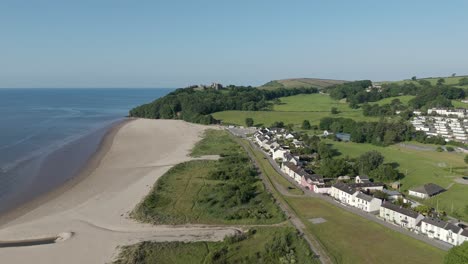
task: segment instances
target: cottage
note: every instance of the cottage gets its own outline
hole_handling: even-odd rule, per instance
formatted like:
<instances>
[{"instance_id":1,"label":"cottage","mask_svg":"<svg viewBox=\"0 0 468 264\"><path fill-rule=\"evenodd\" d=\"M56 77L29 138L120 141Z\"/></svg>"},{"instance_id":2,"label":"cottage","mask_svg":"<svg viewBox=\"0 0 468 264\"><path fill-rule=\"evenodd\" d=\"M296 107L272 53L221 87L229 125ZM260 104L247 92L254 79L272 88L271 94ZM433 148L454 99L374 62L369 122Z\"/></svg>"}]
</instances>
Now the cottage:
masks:
<instances>
[{"instance_id":1,"label":"cottage","mask_svg":"<svg viewBox=\"0 0 468 264\"><path fill-rule=\"evenodd\" d=\"M301 179L301 185L310 190L312 190L315 188L312 186L317 185L324 185L323 175L313 174L304 174Z\"/></svg>"},{"instance_id":2,"label":"cottage","mask_svg":"<svg viewBox=\"0 0 468 264\"><path fill-rule=\"evenodd\" d=\"M455 246L459 244L459 234L461 234L463 230L458 226L441 220L436 218L425 218L421 221L420 232L426 235L430 238L435 238L451 244Z\"/></svg>"},{"instance_id":3,"label":"cottage","mask_svg":"<svg viewBox=\"0 0 468 264\"><path fill-rule=\"evenodd\" d=\"M400 206L393 204L389 202L383 202L380 208L379 215L382 218L386 221L395 223L395 224L408 229L414 230L418 224L424 217L420 214L412 210L404 208Z\"/></svg>"},{"instance_id":4,"label":"cottage","mask_svg":"<svg viewBox=\"0 0 468 264\"><path fill-rule=\"evenodd\" d=\"M343 203L347 204L351 204L355 194L358 192L356 189L344 183L340 182L339 182L333 185L332 186L330 194L332 197L338 200Z\"/></svg>"},{"instance_id":5,"label":"cottage","mask_svg":"<svg viewBox=\"0 0 468 264\"><path fill-rule=\"evenodd\" d=\"M293 164L293 163L288 162L283 164L285 165L283 167L282 165L282 170L289 176L295 180L298 184L300 184L303 176L307 174L303 169Z\"/></svg>"},{"instance_id":6,"label":"cottage","mask_svg":"<svg viewBox=\"0 0 468 264\"><path fill-rule=\"evenodd\" d=\"M282 148L278 148L274 150L272 154L272 158L275 160L280 159L283 161L284 161L284 155L288 152Z\"/></svg>"},{"instance_id":7,"label":"cottage","mask_svg":"<svg viewBox=\"0 0 468 264\"><path fill-rule=\"evenodd\" d=\"M440 186L437 185L432 183L429 183L422 186L417 187L409 190L409 195L416 197L425 199L433 196L443 192L446 190Z\"/></svg>"},{"instance_id":8,"label":"cottage","mask_svg":"<svg viewBox=\"0 0 468 264\"><path fill-rule=\"evenodd\" d=\"M385 185L383 183L377 182L364 182L360 183L351 183L348 185L359 190L363 190L367 192L371 192L378 191L376 190L382 191Z\"/></svg>"},{"instance_id":9,"label":"cottage","mask_svg":"<svg viewBox=\"0 0 468 264\"><path fill-rule=\"evenodd\" d=\"M352 205L364 211L369 212L379 211L382 202L380 199L376 198L373 197L360 192L358 192L355 196L355 200L354 200Z\"/></svg>"},{"instance_id":10,"label":"cottage","mask_svg":"<svg viewBox=\"0 0 468 264\"><path fill-rule=\"evenodd\" d=\"M459 245L463 244L464 242L468 243L468 228L465 229L460 233L459 238Z\"/></svg>"},{"instance_id":11,"label":"cottage","mask_svg":"<svg viewBox=\"0 0 468 264\"><path fill-rule=\"evenodd\" d=\"M332 186L329 184L324 184L322 185L313 185L313 192L321 194L330 194Z\"/></svg>"},{"instance_id":12,"label":"cottage","mask_svg":"<svg viewBox=\"0 0 468 264\"><path fill-rule=\"evenodd\" d=\"M402 194L397 191L390 190L384 189L381 191L386 194L387 194L388 200L392 201L397 200L400 198L403 198Z\"/></svg>"},{"instance_id":13,"label":"cottage","mask_svg":"<svg viewBox=\"0 0 468 264\"><path fill-rule=\"evenodd\" d=\"M362 175L362 176L359 175L355 177L355 183L366 183L370 182L370 179L366 176Z\"/></svg>"},{"instance_id":14,"label":"cottage","mask_svg":"<svg viewBox=\"0 0 468 264\"><path fill-rule=\"evenodd\" d=\"M295 138L294 135L293 135L290 133L289 133L284 137L287 139L294 139Z\"/></svg>"}]
</instances>

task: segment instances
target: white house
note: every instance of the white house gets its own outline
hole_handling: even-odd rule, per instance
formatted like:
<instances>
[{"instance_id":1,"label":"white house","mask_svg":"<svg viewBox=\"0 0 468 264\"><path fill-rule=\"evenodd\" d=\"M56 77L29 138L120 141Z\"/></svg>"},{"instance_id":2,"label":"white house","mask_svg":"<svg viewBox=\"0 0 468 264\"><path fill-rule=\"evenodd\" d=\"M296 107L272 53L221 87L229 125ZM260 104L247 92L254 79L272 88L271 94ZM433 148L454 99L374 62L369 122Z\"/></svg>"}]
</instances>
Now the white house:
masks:
<instances>
[{"instance_id":1,"label":"white house","mask_svg":"<svg viewBox=\"0 0 468 264\"><path fill-rule=\"evenodd\" d=\"M371 212L379 210L381 204L381 200L365 194L352 187L349 185L339 182L332 186L330 194L333 197L343 203L351 206L356 207L367 212Z\"/></svg>"},{"instance_id":2,"label":"white house","mask_svg":"<svg viewBox=\"0 0 468 264\"><path fill-rule=\"evenodd\" d=\"M367 192L372 192L377 190L382 191L384 187L384 184L379 182L372 182L368 181L370 182L352 183L351 183L348 185L359 190L363 190Z\"/></svg>"},{"instance_id":3,"label":"white house","mask_svg":"<svg viewBox=\"0 0 468 264\"><path fill-rule=\"evenodd\" d=\"M366 176L362 175L358 175L357 177L356 175L355 182L356 183L365 183L370 182L369 178Z\"/></svg>"},{"instance_id":4,"label":"white house","mask_svg":"<svg viewBox=\"0 0 468 264\"><path fill-rule=\"evenodd\" d=\"M416 229L417 224L424 218L422 215L412 210L404 208L400 206L393 204L389 202L383 202L380 208L379 215L382 218L386 221L391 222L402 227L412 230Z\"/></svg>"},{"instance_id":5,"label":"white house","mask_svg":"<svg viewBox=\"0 0 468 264\"><path fill-rule=\"evenodd\" d=\"M462 228L453 224L434 218L425 218L421 221L420 232L427 235L430 238L434 238L446 242L455 246L460 244L459 239L459 235L463 232Z\"/></svg>"},{"instance_id":6,"label":"white house","mask_svg":"<svg viewBox=\"0 0 468 264\"><path fill-rule=\"evenodd\" d=\"M295 138L294 135L293 135L290 133L289 133L284 137L287 139L294 139Z\"/></svg>"},{"instance_id":7,"label":"white house","mask_svg":"<svg viewBox=\"0 0 468 264\"><path fill-rule=\"evenodd\" d=\"M335 183L337 184L332 185L330 195L341 202L350 205L354 199L354 195L358 192L355 188L353 188L346 184L341 182Z\"/></svg>"},{"instance_id":8,"label":"white house","mask_svg":"<svg viewBox=\"0 0 468 264\"><path fill-rule=\"evenodd\" d=\"M379 211L382 202L380 199L376 198L373 197L360 192L358 192L355 196L354 200L352 205L364 211L369 212Z\"/></svg>"},{"instance_id":9,"label":"white house","mask_svg":"<svg viewBox=\"0 0 468 264\"><path fill-rule=\"evenodd\" d=\"M274 150L272 154L272 157L274 160L281 159L284 161L284 156L286 152L287 154L287 151L282 148L278 148Z\"/></svg>"},{"instance_id":10,"label":"white house","mask_svg":"<svg viewBox=\"0 0 468 264\"><path fill-rule=\"evenodd\" d=\"M332 186L325 184L323 185L313 185L313 192L323 194L330 194L331 192Z\"/></svg>"},{"instance_id":11,"label":"white house","mask_svg":"<svg viewBox=\"0 0 468 264\"><path fill-rule=\"evenodd\" d=\"M464 242L468 243L468 228L466 229L464 229L459 235L459 245L463 244Z\"/></svg>"},{"instance_id":12,"label":"white house","mask_svg":"<svg viewBox=\"0 0 468 264\"><path fill-rule=\"evenodd\" d=\"M433 196L445 191L445 189L440 186L437 185L432 183L429 183L422 186L414 187L416 188L411 188L409 191L409 195L420 198L425 199Z\"/></svg>"},{"instance_id":13,"label":"white house","mask_svg":"<svg viewBox=\"0 0 468 264\"><path fill-rule=\"evenodd\" d=\"M292 163L288 162L286 163L284 163L281 169L290 177L292 178L299 184L301 183L302 177L306 172L304 170L297 166Z\"/></svg>"}]
</instances>

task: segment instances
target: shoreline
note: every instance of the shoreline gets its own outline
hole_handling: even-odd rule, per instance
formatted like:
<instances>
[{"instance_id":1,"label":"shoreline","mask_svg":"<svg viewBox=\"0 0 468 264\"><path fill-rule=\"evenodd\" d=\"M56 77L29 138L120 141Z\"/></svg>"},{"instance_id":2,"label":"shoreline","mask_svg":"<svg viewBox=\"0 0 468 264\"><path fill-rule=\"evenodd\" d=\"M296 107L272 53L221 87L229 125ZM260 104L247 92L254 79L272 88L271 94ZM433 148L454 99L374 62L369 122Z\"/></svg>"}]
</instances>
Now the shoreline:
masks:
<instances>
[{"instance_id":1,"label":"shoreline","mask_svg":"<svg viewBox=\"0 0 468 264\"><path fill-rule=\"evenodd\" d=\"M191 150L200 139L204 131L211 127L175 120L129 119L109 132L100 149L93 159L77 178L51 193L35 201L35 206L25 207L14 212L23 212L0 227L0 241L18 246L0 248L0 259L9 263L78 263L110 263L117 257L120 247L144 241L162 242L173 241L219 241L239 231L237 227L227 226L205 226L201 225L161 226L138 222L130 217L130 213L148 194L158 179L176 164L193 160L189 155ZM61 243L24 245L23 241L41 241L45 238L57 237L64 234L74 234Z\"/></svg>"},{"instance_id":2,"label":"shoreline","mask_svg":"<svg viewBox=\"0 0 468 264\"><path fill-rule=\"evenodd\" d=\"M39 195L0 214L0 229L9 223L46 203L51 200L58 198L62 194L66 192L74 186L82 181L94 171L110 148L115 136L121 127L135 120L134 118L128 118L128 117L101 128L106 130L96 147L96 150L88 157L83 166L75 173L74 173L64 182ZM44 159L43 164L47 161L53 153L49 153ZM68 143L73 144L74 142Z\"/></svg>"}]
</instances>

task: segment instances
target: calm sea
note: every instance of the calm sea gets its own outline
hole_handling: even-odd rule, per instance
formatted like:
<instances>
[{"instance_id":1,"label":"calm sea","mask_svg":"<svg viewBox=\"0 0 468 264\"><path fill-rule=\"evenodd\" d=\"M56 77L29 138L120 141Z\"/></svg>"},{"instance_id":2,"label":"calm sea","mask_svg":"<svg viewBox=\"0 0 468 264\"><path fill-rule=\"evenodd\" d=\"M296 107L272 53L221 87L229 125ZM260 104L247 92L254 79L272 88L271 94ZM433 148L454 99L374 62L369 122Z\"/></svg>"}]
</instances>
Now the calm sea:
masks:
<instances>
[{"instance_id":1,"label":"calm sea","mask_svg":"<svg viewBox=\"0 0 468 264\"><path fill-rule=\"evenodd\" d=\"M174 89L138 89L127 89L0 89L0 213L40 194L62 183L84 163L95 150L106 130L110 125L124 118L132 107L148 102L165 95ZM58 175L51 176L39 174L46 157L68 146L69 149L61 154L62 158L72 159L74 163L66 166L67 170L57 167L53 172Z\"/></svg>"}]
</instances>

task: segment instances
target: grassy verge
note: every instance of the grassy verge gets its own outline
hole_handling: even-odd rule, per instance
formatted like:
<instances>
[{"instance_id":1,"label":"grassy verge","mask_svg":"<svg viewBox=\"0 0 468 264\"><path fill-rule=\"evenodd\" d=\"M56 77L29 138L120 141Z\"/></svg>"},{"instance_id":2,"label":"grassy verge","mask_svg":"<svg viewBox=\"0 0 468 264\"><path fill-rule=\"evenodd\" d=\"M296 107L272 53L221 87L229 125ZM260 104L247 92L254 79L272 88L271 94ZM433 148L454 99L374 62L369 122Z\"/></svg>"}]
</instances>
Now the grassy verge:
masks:
<instances>
[{"instance_id":1,"label":"grassy verge","mask_svg":"<svg viewBox=\"0 0 468 264\"><path fill-rule=\"evenodd\" d=\"M211 129L205 131L203 138L195 145L191 152L191 156L197 157L205 155L218 155L225 154L229 153L233 151L242 151L242 150L235 141L233 141L229 134L225 133L227 132Z\"/></svg>"},{"instance_id":2,"label":"grassy verge","mask_svg":"<svg viewBox=\"0 0 468 264\"><path fill-rule=\"evenodd\" d=\"M333 258L336 263L379 263L383 264L387 263L391 264L396 263L441 263L445 254L445 252L415 239L391 230L383 226L341 209L336 206L322 200L315 198L298 198L288 197L288 202L299 215L309 232L313 233ZM327 222L319 224L313 224L309 220L312 218L323 218Z\"/></svg>"},{"instance_id":3,"label":"grassy verge","mask_svg":"<svg viewBox=\"0 0 468 264\"><path fill-rule=\"evenodd\" d=\"M190 263L286 263L302 263L306 264L319 263L313 256L309 249L307 244L304 239L300 237L294 229L290 227L275 227L271 228L261 228L253 229L244 235L240 235L226 238L223 242L195 242L191 243L177 242L166 242L162 243L148 242L144 242L134 245L125 247L124 246L115 263L120 264L146 263L179 263L183 264Z\"/></svg>"},{"instance_id":4,"label":"grassy verge","mask_svg":"<svg viewBox=\"0 0 468 264\"><path fill-rule=\"evenodd\" d=\"M207 154L221 154L222 158L217 161L209 161L203 160L186 162L175 166L159 179L152 190L132 213L133 217L140 221L156 224L180 224L193 223L204 224L270 224L284 221L284 216L280 209L275 205L273 198L264 188L243 148L233 141L231 137L226 131L214 130L207 133L204 141L195 148L198 153ZM218 144L213 144L209 139L213 137L218 140Z\"/></svg>"}]
</instances>

